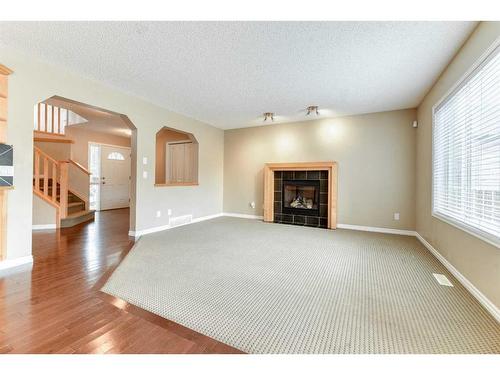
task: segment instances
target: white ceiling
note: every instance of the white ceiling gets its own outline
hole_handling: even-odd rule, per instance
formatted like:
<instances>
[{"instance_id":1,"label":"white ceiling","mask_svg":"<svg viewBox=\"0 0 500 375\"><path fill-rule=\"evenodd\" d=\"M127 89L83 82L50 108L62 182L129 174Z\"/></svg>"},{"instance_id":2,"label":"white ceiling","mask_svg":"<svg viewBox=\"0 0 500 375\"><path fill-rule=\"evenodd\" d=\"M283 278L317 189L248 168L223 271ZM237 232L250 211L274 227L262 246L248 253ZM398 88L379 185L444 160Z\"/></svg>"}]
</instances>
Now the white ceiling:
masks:
<instances>
[{"instance_id":1,"label":"white ceiling","mask_svg":"<svg viewBox=\"0 0 500 375\"><path fill-rule=\"evenodd\" d=\"M313 104L320 105L322 117L375 112L415 107L475 27L475 22L48 22L42 23L0 22L0 44L4 44L52 63L61 65L167 108L224 129L262 125L262 112L276 112L275 122L300 121L316 117L305 117L304 107Z\"/></svg>"}]
</instances>

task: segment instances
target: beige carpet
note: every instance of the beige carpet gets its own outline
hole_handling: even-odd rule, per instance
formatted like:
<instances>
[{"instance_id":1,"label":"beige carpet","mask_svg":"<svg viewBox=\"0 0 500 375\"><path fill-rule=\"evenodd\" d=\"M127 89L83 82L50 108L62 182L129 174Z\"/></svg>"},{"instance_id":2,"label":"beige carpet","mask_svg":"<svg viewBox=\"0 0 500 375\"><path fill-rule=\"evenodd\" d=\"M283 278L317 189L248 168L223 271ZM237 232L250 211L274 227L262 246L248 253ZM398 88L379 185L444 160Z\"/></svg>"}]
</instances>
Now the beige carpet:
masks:
<instances>
[{"instance_id":1,"label":"beige carpet","mask_svg":"<svg viewBox=\"0 0 500 375\"><path fill-rule=\"evenodd\" d=\"M321 229L265 223L255 220L223 217L142 237L105 285L103 291L249 353L500 353L500 326L479 304L414 237L343 230L330 231ZM449 287L438 284L432 273L445 274L455 286Z\"/></svg>"}]
</instances>

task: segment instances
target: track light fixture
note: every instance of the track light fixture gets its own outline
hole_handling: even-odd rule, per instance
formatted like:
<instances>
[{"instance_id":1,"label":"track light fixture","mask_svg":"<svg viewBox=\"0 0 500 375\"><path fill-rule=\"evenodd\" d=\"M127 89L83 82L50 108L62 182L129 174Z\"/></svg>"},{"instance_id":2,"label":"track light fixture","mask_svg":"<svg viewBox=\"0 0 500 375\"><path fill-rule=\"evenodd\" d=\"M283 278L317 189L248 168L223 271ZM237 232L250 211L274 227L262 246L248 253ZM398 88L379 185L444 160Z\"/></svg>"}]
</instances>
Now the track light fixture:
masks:
<instances>
[{"instance_id":1,"label":"track light fixture","mask_svg":"<svg viewBox=\"0 0 500 375\"><path fill-rule=\"evenodd\" d=\"M268 118L272 121L274 121L274 113L272 112L266 112L262 115L264 116L264 120L262 121L266 121Z\"/></svg>"},{"instance_id":2,"label":"track light fixture","mask_svg":"<svg viewBox=\"0 0 500 375\"><path fill-rule=\"evenodd\" d=\"M307 111L306 115L310 115L312 113L316 113L314 114L319 115L318 106L314 105L313 106L309 106L307 107Z\"/></svg>"}]
</instances>

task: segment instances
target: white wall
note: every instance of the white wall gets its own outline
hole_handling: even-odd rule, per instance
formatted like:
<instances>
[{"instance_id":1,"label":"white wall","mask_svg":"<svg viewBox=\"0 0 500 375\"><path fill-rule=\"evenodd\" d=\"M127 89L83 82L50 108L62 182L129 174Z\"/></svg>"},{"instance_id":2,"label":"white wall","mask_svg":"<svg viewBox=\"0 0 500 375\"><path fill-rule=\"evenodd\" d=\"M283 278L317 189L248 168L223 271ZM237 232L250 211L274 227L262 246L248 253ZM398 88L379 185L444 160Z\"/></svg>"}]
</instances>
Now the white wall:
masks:
<instances>
[{"instance_id":1,"label":"white wall","mask_svg":"<svg viewBox=\"0 0 500 375\"><path fill-rule=\"evenodd\" d=\"M15 71L9 78L9 107L8 142L14 146L15 189L9 192L8 202L7 247L7 259L31 255L32 192L33 108L34 104L56 95L99 107L127 115L137 128L137 152L136 204L135 231L168 224L167 209L173 209L173 215L192 214L194 218L220 213L222 209L223 159L223 131L201 122L172 112L89 79L76 75L61 68L45 64L6 48L1 47L0 52L0 62ZM200 144L199 186L191 187L154 187L155 134L162 126L168 126L193 133ZM145 155L149 160L148 165L142 166L142 159ZM143 170L148 172L148 180L141 179ZM156 210L162 210L163 216L156 218Z\"/></svg>"}]
</instances>

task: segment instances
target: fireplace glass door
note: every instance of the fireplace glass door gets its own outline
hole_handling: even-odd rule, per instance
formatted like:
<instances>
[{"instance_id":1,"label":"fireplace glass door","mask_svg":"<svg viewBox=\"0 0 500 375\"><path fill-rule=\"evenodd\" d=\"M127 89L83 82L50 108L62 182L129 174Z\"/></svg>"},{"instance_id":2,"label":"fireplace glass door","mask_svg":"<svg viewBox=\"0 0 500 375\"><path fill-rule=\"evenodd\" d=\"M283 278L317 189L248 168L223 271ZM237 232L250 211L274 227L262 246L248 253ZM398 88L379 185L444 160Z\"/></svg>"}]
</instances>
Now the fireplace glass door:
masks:
<instances>
[{"instance_id":1,"label":"fireplace glass door","mask_svg":"<svg viewBox=\"0 0 500 375\"><path fill-rule=\"evenodd\" d=\"M283 212L286 213L300 215L319 216L319 180L283 180L282 202Z\"/></svg>"}]
</instances>

